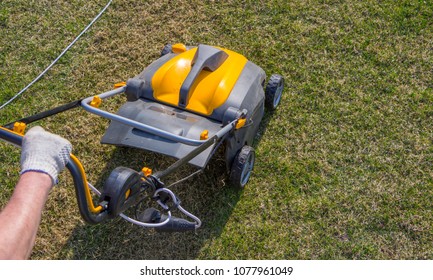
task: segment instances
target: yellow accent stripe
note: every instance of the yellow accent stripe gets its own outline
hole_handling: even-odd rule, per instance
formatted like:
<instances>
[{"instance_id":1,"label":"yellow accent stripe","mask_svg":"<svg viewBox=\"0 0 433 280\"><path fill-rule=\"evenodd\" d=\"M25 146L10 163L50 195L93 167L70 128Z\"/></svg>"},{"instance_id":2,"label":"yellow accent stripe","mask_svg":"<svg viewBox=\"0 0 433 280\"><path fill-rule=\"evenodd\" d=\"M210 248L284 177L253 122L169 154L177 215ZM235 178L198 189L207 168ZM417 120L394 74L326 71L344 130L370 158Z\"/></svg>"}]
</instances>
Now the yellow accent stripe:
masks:
<instances>
[{"instance_id":1,"label":"yellow accent stripe","mask_svg":"<svg viewBox=\"0 0 433 280\"><path fill-rule=\"evenodd\" d=\"M85 172L83 167L81 163L78 159L77 157L76 157L72 154L70 154L70 157L73 162L77 165L82 176L83 183L85 187L85 190L86 198L90 212L95 213L99 213L104 210L102 206L98 205L100 206L95 207L94 205L88 184Z\"/></svg>"}]
</instances>

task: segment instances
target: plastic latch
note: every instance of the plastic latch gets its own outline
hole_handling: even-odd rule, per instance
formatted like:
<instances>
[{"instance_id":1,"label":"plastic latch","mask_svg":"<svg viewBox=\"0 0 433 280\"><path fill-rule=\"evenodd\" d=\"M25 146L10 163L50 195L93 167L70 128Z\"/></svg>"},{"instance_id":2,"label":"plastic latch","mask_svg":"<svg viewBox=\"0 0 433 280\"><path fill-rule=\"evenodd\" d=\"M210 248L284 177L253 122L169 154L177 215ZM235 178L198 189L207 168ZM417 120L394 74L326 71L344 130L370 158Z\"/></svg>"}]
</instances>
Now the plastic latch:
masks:
<instances>
[{"instance_id":1,"label":"plastic latch","mask_svg":"<svg viewBox=\"0 0 433 280\"><path fill-rule=\"evenodd\" d=\"M152 175L152 169L147 167L143 167L141 171L142 171L145 177L147 177L151 175Z\"/></svg>"},{"instance_id":2,"label":"plastic latch","mask_svg":"<svg viewBox=\"0 0 433 280\"><path fill-rule=\"evenodd\" d=\"M15 122L13 127L13 131L19 134L24 135L25 130L26 128L26 124L22 122Z\"/></svg>"},{"instance_id":3,"label":"plastic latch","mask_svg":"<svg viewBox=\"0 0 433 280\"><path fill-rule=\"evenodd\" d=\"M177 44L172 45L172 52L175 53L181 53L186 51L187 50L185 45L181 43L177 43Z\"/></svg>"},{"instance_id":4,"label":"plastic latch","mask_svg":"<svg viewBox=\"0 0 433 280\"><path fill-rule=\"evenodd\" d=\"M115 83L114 86L115 89L126 86L126 82L117 82L119 83Z\"/></svg>"},{"instance_id":5,"label":"plastic latch","mask_svg":"<svg viewBox=\"0 0 433 280\"><path fill-rule=\"evenodd\" d=\"M102 99L98 96L96 94L96 97L95 95L90 103L90 106L97 108L101 105L102 101Z\"/></svg>"},{"instance_id":6,"label":"plastic latch","mask_svg":"<svg viewBox=\"0 0 433 280\"><path fill-rule=\"evenodd\" d=\"M209 133L209 131L207 130L203 130L200 135L200 140L204 140L208 139Z\"/></svg>"},{"instance_id":7,"label":"plastic latch","mask_svg":"<svg viewBox=\"0 0 433 280\"><path fill-rule=\"evenodd\" d=\"M236 124L236 129L239 129L245 126L246 122L246 118L242 118L241 120L240 118Z\"/></svg>"}]
</instances>

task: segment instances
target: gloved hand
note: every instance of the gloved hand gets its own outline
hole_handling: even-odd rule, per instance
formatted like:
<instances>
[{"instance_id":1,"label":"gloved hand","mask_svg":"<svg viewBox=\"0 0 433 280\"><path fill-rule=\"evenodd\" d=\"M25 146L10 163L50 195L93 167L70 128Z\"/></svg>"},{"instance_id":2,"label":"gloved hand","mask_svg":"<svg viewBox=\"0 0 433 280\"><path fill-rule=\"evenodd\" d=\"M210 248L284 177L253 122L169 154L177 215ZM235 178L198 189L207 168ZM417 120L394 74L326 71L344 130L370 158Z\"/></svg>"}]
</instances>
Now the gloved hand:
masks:
<instances>
[{"instance_id":1,"label":"gloved hand","mask_svg":"<svg viewBox=\"0 0 433 280\"><path fill-rule=\"evenodd\" d=\"M51 177L53 184L57 184L58 180L57 181L58 174L62 171L69 160L72 147L71 143L65 139L57 135L47 132L39 126L37 126L30 129L25 135L22 142L21 161L21 170L20 174L31 171L41 172L47 174Z\"/></svg>"}]
</instances>

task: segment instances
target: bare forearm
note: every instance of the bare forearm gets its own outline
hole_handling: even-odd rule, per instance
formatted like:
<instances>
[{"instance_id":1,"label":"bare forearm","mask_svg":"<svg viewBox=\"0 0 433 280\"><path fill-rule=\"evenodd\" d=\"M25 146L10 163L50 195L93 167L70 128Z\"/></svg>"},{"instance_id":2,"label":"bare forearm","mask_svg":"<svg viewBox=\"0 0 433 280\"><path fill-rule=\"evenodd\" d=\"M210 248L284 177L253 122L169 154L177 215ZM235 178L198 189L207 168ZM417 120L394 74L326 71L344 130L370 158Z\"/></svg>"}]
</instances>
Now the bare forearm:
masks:
<instances>
[{"instance_id":1,"label":"bare forearm","mask_svg":"<svg viewBox=\"0 0 433 280\"><path fill-rule=\"evenodd\" d=\"M41 218L41 213L48 196L50 190L52 186L52 180L48 175L35 172L27 172L22 175L9 202L0 214L0 259L24 259L28 258L32 250Z\"/></svg>"}]
</instances>

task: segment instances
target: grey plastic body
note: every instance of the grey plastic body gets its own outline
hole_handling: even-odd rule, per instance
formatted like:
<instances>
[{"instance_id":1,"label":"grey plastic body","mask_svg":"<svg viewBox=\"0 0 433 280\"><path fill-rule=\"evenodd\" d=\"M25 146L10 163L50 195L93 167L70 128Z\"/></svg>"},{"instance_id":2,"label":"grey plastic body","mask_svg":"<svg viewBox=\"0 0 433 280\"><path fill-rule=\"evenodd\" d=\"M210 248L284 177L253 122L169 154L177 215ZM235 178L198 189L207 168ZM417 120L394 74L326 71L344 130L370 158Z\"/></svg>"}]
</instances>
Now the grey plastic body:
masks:
<instances>
[{"instance_id":1,"label":"grey plastic body","mask_svg":"<svg viewBox=\"0 0 433 280\"><path fill-rule=\"evenodd\" d=\"M212 114L208 116L186 111L183 104L176 107L159 102L153 95L152 78L156 71L169 60L173 58L176 54L171 53L163 56L151 64L141 73L135 77L128 80L125 92L128 100L118 111L117 115L139 122L182 137L199 140L200 133L204 130L208 130L210 138L223 127L238 117L241 112L246 110L246 124L243 128L232 131L225 141L225 149L226 165L229 169L234 158L240 149L245 145L252 145L264 113L264 84L266 76L262 69L250 61L246 63L229 96L223 105L214 109ZM102 143L139 148L167 155L176 158L180 158L189 153L193 148L190 143L181 143L175 140L168 140L153 134L148 133L116 121L112 121L101 141ZM193 60L200 62L196 69L212 68L217 67L225 61L224 54L215 48L208 46L200 45L197 52L199 56ZM209 161L213 147L210 147L189 162L198 167L204 167ZM193 65L190 79L194 80L199 70L195 71ZM189 91L188 87L183 87L184 95ZM193 83L187 81L186 85Z\"/></svg>"}]
</instances>

